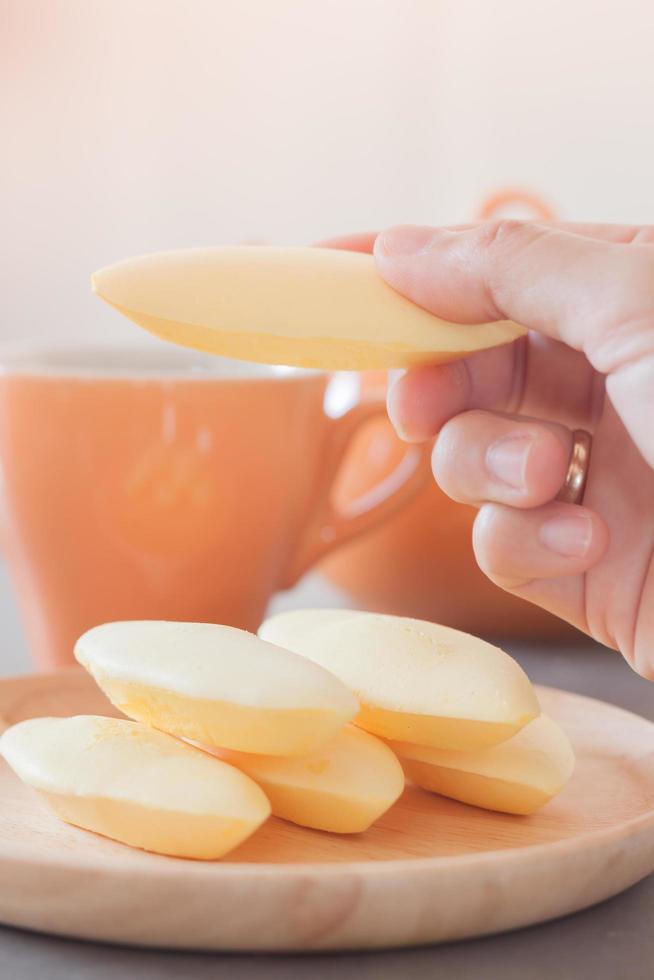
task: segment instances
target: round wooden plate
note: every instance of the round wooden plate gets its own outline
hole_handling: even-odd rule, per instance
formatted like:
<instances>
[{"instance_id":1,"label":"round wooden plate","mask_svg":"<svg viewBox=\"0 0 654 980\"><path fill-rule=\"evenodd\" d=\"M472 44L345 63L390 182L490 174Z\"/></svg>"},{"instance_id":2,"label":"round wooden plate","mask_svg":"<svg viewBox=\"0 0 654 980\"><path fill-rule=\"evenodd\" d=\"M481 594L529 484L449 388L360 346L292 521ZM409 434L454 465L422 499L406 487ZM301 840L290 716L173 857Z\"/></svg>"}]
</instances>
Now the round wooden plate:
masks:
<instances>
[{"instance_id":1,"label":"round wooden plate","mask_svg":"<svg viewBox=\"0 0 654 980\"><path fill-rule=\"evenodd\" d=\"M222 862L206 863L167 858L137 851L59 822L32 791L22 785L3 762L0 768L0 920L6 924L75 937L131 944L211 950L315 950L388 947L453 940L516 928L578 910L618 893L654 870L654 724L602 702L550 689L540 689L541 704L567 729L577 752L577 768L569 785L559 797L530 818L485 812L413 788L366 834L341 837L304 829L274 819ZM0 682L0 714L7 723L43 714L114 713L87 675L73 670Z\"/></svg>"}]
</instances>

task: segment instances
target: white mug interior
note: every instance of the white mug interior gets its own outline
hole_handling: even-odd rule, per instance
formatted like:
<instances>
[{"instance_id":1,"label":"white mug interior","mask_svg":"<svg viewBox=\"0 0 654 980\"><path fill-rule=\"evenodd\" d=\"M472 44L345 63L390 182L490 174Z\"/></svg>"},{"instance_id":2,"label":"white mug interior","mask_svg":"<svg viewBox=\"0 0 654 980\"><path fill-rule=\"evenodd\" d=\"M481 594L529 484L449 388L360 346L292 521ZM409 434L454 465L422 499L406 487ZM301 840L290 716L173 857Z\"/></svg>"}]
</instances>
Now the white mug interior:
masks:
<instances>
[{"instance_id":1,"label":"white mug interior","mask_svg":"<svg viewBox=\"0 0 654 980\"><path fill-rule=\"evenodd\" d=\"M16 345L0 351L0 375L51 376L65 378L144 380L215 380L298 379L325 374L319 371L291 367L260 364L234 360L161 343L153 346L135 345L111 346L72 343L52 345L44 344Z\"/></svg>"}]
</instances>

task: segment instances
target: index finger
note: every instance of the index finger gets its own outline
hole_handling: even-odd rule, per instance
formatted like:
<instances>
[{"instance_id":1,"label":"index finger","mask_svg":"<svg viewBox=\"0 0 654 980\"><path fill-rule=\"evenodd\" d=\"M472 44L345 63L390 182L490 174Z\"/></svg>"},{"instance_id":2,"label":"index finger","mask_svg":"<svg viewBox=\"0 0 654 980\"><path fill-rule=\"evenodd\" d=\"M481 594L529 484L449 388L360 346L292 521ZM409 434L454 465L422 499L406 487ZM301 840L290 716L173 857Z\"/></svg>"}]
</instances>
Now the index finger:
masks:
<instances>
[{"instance_id":1,"label":"index finger","mask_svg":"<svg viewBox=\"0 0 654 980\"><path fill-rule=\"evenodd\" d=\"M654 246L635 240L634 244L593 238L555 226L513 221L499 221L456 230L402 225L382 233L376 240L374 250L378 270L390 285L419 305L444 318L458 323L476 323L509 318L585 353L600 372L612 369L611 357L618 356L611 338L625 324L635 323L654 308ZM645 240L652 229L645 229Z\"/></svg>"},{"instance_id":2,"label":"index finger","mask_svg":"<svg viewBox=\"0 0 654 980\"><path fill-rule=\"evenodd\" d=\"M538 222L548 227L556 228L588 237L619 244L633 243L637 241L654 242L654 226L623 225L598 223L550 222ZM315 243L316 247L327 247L354 251L372 253L378 231L366 231L346 234L325 239ZM460 231L476 228L485 223L480 220L472 222L446 226L447 230Z\"/></svg>"}]
</instances>

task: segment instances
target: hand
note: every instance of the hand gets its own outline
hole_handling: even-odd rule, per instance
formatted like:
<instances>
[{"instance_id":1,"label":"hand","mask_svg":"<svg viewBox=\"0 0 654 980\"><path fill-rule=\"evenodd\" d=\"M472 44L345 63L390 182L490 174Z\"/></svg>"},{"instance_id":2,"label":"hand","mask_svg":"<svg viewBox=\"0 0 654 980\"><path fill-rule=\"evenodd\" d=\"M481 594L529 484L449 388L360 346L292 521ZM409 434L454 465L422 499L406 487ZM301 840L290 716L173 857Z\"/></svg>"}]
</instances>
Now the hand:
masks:
<instances>
[{"instance_id":1,"label":"hand","mask_svg":"<svg viewBox=\"0 0 654 980\"><path fill-rule=\"evenodd\" d=\"M498 585L559 615L606 645L619 649L638 672L654 680L654 229L587 225L554 226L503 221L444 229L406 227L324 243L374 252L379 272L398 291L439 316L462 324L508 318L528 326L529 335L510 345L481 352L454 363L412 370L399 378L389 390L388 411L399 436L412 442L438 437L433 454L434 477L450 498L480 507L473 530L473 545L480 568ZM555 501L566 476L573 428L585 428L594 436L583 507Z\"/></svg>"}]
</instances>

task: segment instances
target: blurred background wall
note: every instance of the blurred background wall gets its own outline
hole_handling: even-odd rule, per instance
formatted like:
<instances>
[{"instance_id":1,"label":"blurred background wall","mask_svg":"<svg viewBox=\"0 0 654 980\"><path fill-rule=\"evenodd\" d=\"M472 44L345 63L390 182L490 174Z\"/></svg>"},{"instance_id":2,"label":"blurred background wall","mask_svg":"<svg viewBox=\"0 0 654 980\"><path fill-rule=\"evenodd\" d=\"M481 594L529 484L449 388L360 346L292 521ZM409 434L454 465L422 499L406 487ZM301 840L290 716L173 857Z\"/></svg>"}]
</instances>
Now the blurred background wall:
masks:
<instances>
[{"instance_id":1,"label":"blurred background wall","mask_svg":"<svg viewBox=\"0 0 654 980\"><path fill-rule=\"evenodd\" d=\"M521 185L543 194L562 217L653 222L654 6L650 0L261 0L0 0L1 129L0 179L2 239L0 340L41 337L134 338L134 329L91 298L87 275L99 265L142 251L253 239L301 243L344 230L372 228L398 221L449 222L469 218L487 193L503 185Z\"/></svg>"},{"instance_id":2,"label":"blurred background wall","mask_svg":"<svg viewBox=\"0 0 654 980\"><path fill-rule=\"evenodd\" d=\"M452 222L471 218L486 195L503 186L525 187L543 196L561 217L608 221L653 222L654 8L652 0L187 0L0 0L0 237L0 341L83 338L144 343L145 336L90 295L89 273L108 262L145 251L256 239L300 244L343 231L375 228L399 221ZM6 648L21 656L22 635L3 566L0 562L0 613Z\"/></svg>"}]
</instances>

